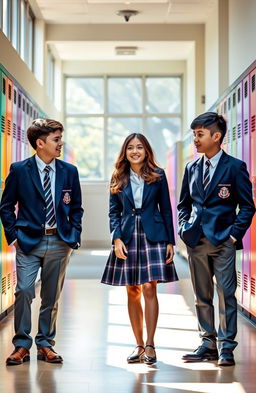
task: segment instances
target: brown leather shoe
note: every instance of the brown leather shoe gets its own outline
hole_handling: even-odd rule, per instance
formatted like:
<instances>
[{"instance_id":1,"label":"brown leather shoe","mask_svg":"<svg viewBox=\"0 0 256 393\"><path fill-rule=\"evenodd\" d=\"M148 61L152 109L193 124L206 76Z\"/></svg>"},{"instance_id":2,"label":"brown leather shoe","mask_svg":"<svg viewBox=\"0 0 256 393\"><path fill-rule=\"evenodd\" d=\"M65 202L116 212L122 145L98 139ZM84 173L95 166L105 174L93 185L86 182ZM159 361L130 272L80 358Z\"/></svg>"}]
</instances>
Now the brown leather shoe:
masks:
<instances>
[{"instance_id":1,"label":"brown leather shoe","mask_svg":"<svg viewBox=\"0 0 256 393\"><path fill-rule=\"evenodd\" d=\"M12 353L6 360L6 365L19 365L30 360L29 351L29 350L23 347L16 347Z\"/></svg>"},{"instance_id":2,"label":"brown leather shoe","mask_svg":"<svg viewBox=\"0 0 256 393\"><path fill-rule=\"evenodd\" d=\"M39 360L45 361L51 363L61 363L63 362L63 358L54 351L52 347L42 347L38 349L37 358Z\"/></svg>"}]
</instances>

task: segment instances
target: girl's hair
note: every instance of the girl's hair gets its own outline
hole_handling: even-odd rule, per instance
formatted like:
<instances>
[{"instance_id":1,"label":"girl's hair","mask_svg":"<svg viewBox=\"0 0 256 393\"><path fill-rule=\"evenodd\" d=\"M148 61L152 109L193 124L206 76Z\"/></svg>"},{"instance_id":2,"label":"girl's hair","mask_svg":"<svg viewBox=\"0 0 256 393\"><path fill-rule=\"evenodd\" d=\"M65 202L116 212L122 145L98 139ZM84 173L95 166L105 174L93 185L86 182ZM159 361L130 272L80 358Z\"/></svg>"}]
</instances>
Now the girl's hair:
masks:
<instances>
[{"instance_id":1,"label":"girl's hair","mask_svg":"<svg viewBox=\"0 0 256 393\"><path fill-rule=\"evenodd\" d=\"M153 151L148 141L145 136L139 133L133 133L128 136L125 140L121 148L119 155L115 164L115 169L113 172L111 180L110 189L111 193L115 194L121 192L124 187L128 184L130 172L130 164L126 157L126 151L128 146L132 139L137 138L142 144L145 150L146 156L143 165L141 169L141 177L149 184L154 182L161 177L161 174L157 173L155 169L160 169L155 160Z\"/></svg>"}]
</instances>

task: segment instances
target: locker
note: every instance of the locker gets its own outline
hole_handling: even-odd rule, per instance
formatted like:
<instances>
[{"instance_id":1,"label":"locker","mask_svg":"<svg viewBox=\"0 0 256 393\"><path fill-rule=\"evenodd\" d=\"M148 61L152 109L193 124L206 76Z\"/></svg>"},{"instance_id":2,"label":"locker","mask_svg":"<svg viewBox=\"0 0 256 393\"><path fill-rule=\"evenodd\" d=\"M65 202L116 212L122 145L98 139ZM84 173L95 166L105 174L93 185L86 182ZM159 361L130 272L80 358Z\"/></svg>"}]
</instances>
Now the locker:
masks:
<instances>
[{"instance_id":1,"label":"locker","mask_svg":"<svg viewBox=\"0 0 256 393\"><path fill-rule=\"evenodd\" d=\"M18 96L17 115L17 140L16 161L20 161L21 159L21 135L22 117L22 94L20 90L18 88Z\"/></svg>"},{"instance_id":2,"label":"locker","mask_svg":"<svg viewBox=\"0 0 256 393\"><path fill-rule=\"evenodd\" d=\"M5 136L6 122L6 78L5 74L1 71L1 98L0 96L1 102L1 152L1 182L3 183L5 179L6 167L6 140Z\"/></svg>"},{"instance_id":3,"label":"locker","mask_svg":"<svg viewBox=\"0 0 256 393\"><path fill-rule=\"evenodd\" d=\"M226 118L227 124L227 153L232 155L232 117L231 100L231 93L227 98L227 114Z\"/></svg>"},{"instance_id":4,"label":"locker","mask_svg":"<svg viewBox=\"0 0 256 393\"><path fill-rule=\"evenodd\" d=\"M6 98L6 176L8 175L10 166L12 161L12 117L13 97L13 83L7 76L6 81L7 85Z\"/></svg>"},{"instance_id":5,"label":"locker","mask_svg":"<svg viewBox=\"0 0 256 393\"><path fill-rule=\"evenodd\" d=\"M27 158L29 156L30 152L29 143L27 137L27 128L29 127L30 123L30 101L27 99L24 100L26 101L25 108L25 122L24 133L25 151L25 158Z\"/></svg>"},{"instance_id":6,"label":"locker","mask_svg":"<svg viewBox=\"0 0 256 393\"><path fill-rule=\"evenodd\" d=\"M236 101L236 89L234 89L231 94L231 137L231 155L235 157L236 157L237 153L237 118L236 114L237 110Z\"/></svg>"},{"instance_id":7,"label":"locker","mask_svg":"<svg viewBox=\"0 0 256 393\"><path fill-rule=\"evenodd\" d=\"M234 126L236 130L236 157L242 160L243 154L243 141L242 118L242 81L235 89L233 96L236 100L236 125ZM236 254L236 260L237 282L237 287L236 296L239 304L242 305L243 291L243 250L238 250Z\"/></svg>"},{"instance_id":8,"label":"locker","mask_svg":"<svg viewBox=\"0 0 256 393\"><path fill-rule=\"evenodd\" d=\"M250 174L251 168L250 155L251 147L250 145L251 133L249 124L250 120L250 111L249 88L249 75L243 79L242 83L243 87L242 91L243 101L243 157L242 159L246 162L247 168ZM243 275L242 279L243 293L242 306L248 311L250 310L251 284L251 229L249 228L245 235L243 239L243 265L242 269Z\"/></svg>"},{"instance_id":9,"label":"locker","mask_svg":"<svg viewBox=\"0 0 256 393\"><path fill-rule=\"evenodd\" d=\"M251 177L253 185L253 194L255 204L256 202L256 85L256 67L250 74L250 117L251 139ZM250 312L256 317L256 235L255 237L256 229L256 216L254 216L251 228L251 297Z\"/></svg>"},{"instance_id":10,"label":"locker","mask_svg":"<svg viewBox=\"0 0 256 393\"><path fill-rule=\"evenodd\" d=\"M26 154L25 137L26 119L26 101L25 97L22 92L21 95L21 110L22 108L21 117L21 160L23 160L26 158Z\"/></svg>"},{"instance_id":11,"label":"locker","mask_svg":"<svg viewBox=\"0 0 256 393\"><path fill-rule=\"evenodd\" d=\"M17 160L17 120L18 112L17 108L18 104L18 90L16 86L14 84L13 87L13 100L12 115L13 113L12 120L12 162L16 162Z\"/></svg>"},{"instance_id":12,"label":"locker","mask_svg":"<svg viewBox=\"0 0 256 393\"><path fill-rule=\"evenodd\" d=\"M227 100L226 98L221 102L220 109L220 113L224 118L227 122ZM222 149L226 152L228 152L228 131L227 131L222 144Z\"/></svg>"}]
</instances>

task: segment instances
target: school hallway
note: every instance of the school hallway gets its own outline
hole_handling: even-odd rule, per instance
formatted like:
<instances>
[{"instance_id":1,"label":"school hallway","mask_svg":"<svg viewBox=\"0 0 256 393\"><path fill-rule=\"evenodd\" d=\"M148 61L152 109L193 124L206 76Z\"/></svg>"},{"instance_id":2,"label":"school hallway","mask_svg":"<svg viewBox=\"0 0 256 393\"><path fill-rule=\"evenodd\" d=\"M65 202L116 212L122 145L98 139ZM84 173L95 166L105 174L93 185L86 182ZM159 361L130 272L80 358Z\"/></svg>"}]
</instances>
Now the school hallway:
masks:
<instances>
[{"instance_id":1,"label":"school hallway","mask_svg":"<svg viewBox=\"0 0 256 393\"><path fill-rule=\"evenodd\" d=\"M30 362L17 366L5 367L5 360L12 350L13 320L13 312L0 323L0 342L1 348L0 371L0 392L17 393L147 393L255 393L256 389L255 369L256 359L256 329L242 316L238 314L238 346L235 351L236 366L223 368L217 366L217 362L191 363L183 363L181 356L185 353L193 350L199 345L191 284L186 260L176 255L175 261L180 280L176 283L160 284L158 288L160 311L155 343L158 361L153 367L142 364L127 364L126 357L132 352L134 345L133 335L130 327L126 305L126 292L124 287L113 287L101 284L100 279L109 250L81 250L73 254L68 269L63 292L60 303L57 326L56 349L64 358L64 365L55 365L36 360L36 347L32 346ZM36 299L33 303L33 336L35 336L40 299L38 286Z\"/></svg>"}]
</instances>

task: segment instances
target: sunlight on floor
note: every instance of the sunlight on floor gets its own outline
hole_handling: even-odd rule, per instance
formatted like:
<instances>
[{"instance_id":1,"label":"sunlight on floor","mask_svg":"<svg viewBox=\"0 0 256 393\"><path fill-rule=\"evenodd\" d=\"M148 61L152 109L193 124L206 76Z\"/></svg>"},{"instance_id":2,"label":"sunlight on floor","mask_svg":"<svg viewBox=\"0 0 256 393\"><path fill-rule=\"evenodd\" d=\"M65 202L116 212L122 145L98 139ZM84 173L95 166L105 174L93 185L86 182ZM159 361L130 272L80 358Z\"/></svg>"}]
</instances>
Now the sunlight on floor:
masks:
<instances>
[{"instance_id":1,"label":"sunlight on floor","mask_svg":"<svg viewBox=\"0 0 256 393\"><path fill-rule=\"evenodd\" d=\"M234 383L142 383L142 384L156 387L160 387L170 389L176 389L187 392L206 393L246 393L241 384L237 382L232 382Z\"/></svg>"}]
</instances>

